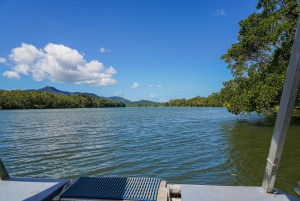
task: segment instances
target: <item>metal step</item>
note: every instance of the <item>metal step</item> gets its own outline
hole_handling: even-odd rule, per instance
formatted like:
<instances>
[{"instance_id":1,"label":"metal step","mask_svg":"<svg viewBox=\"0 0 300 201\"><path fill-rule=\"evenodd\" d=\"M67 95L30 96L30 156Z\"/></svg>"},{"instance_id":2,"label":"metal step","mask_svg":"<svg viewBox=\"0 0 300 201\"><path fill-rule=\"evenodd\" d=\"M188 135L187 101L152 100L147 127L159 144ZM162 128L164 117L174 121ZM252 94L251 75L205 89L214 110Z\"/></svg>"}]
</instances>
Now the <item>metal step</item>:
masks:
<instances>
[{"instance_id":1,"label":"metal step","mask_svg":"<svg viewBox=\"0 0 300 201\"><path fill-rule=\"evenodd\" d=\"M156 201L158 190L161 180L162 179L148 178L126 177L125 178L115 177L81 177L72 185L64 192L59 197L63 199L76 198L99 199L118 200L123 200L146 201Z\"/></svg>"}]
</instances>

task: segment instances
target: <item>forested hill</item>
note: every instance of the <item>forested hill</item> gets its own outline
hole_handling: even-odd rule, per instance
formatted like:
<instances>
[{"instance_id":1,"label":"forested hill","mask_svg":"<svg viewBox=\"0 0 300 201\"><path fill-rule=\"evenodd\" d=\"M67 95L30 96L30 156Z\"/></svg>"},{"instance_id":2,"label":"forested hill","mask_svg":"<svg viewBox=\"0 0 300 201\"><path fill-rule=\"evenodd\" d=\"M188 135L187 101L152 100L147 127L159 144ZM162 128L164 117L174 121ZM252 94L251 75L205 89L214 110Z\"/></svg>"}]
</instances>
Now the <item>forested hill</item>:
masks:
<instances>
[{"instance_id":1,"label":"forested hill","mask_svg":"<svg viewBox=\"0 0 300 201\"><path fill-rule=\"evenodd\" d=\"M134 101L127 104L126 105L126 106L131 107L151 107L162 106L163 104L164 103L160 103L146 100L142 100L138 101Z\"/></svg>"},{"instance_id":2,"label":"forested hill","mask_svg":"<svg viewBox=\"0 0 300 201\"><path fill-rule=\"evenodd\" d=\"M116 96L107 98L104 98L91 93L70 92L58 90L57 88L47 86L41 89L33 90L35 89L27 90L12 90L10 91L0 90L0 109L35 109L58 108L87 108L110 107L123 107L127 106L132 107L154 107L161 106L166 107L171 106L180 107L184 106L193 107L203 107L210 106L215 107L222 106L223 102L221 98L219 93L214 93L206 98L198 96L194 98L188 99L174 99L164 103L160 103L146 100L135 101L131 101L121 97Z\"/></svg>"},{"instance_id":3,"label":"forested hill","mask_svg":"<svg viewBox=\"0 0 300 201\"><path fill-rule=\"evenodd\" d=\"M49 86L46 86L46 87L39 89L30 89L25 91L36 91L47 92L55 94L65 95L69 96L81 94L94 97L97 98L104 98L112 101L119 102L126 104L128 106L139 106L147 104L156 105L161 103L145 100L135 101L131 101L127 99L117 96L109 97L105 97L99 96L93 93L81 92L74 92L62 91L53 87Z\"/></svg>"},{"instance_id":4,"label":"forested hill","mask_svg":"<svg viewBox=\"0 0 300 201\"><path fill-rule=\"evenodd\" d=\"M47 92L55 94L60 94L69 96L78 94L82 94L98 98L104 98L92 93L82 92L74 92L62 91L50 86L46 86L46 87L39 89L35 90L37 89L33 89L25 90L26 91L36 91Z\"/></svg>"},{"instance_id":5,"label":"forested hill","mask_svg":"<svg viewBox=\"0 0 300 201\"><path fill-rule=\"evenodd\" d=\"M125 104L128 104L133 103L129 100L118 96L115 96L111 97L106 98L113 101L121 102Z\"/></svg>"},{"instance_id":6,"label":"forested hill","mask_svg":"<svg viewBox=\"0 0 300 201\"><path fill-rule=\"evenodd\" d=\"M34 91L28 91L18 90L6 91L0 90L0 109L40 109L63 108L89 108L112 107L125 107L124 103L113 101L103 98L98 98L90 96L83 94L77 94L69 96L62 94L56 94L48 92Z\"/></svg>"}]
</instances>

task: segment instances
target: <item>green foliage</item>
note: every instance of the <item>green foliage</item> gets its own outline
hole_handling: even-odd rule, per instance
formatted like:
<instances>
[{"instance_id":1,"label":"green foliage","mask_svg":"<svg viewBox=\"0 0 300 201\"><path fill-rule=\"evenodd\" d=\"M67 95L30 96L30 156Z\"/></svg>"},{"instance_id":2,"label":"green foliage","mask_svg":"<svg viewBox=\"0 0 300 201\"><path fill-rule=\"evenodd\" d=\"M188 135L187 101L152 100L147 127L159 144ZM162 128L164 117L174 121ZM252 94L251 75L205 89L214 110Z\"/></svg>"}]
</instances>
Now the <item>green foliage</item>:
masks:
<instances>
[{"instance_id":1,"label":"green foliage","mask_svg":"<svg viewBox=\"0 0 300 201\"><path fill-rule=\"evenodd\" d=\"M125 105L128 107L222 107L224 102L220 94L221 93L213 93L213 94L207 97L208 98L198 96L190 99L174 99L164 103L159 103L148 101L144 101L146 100L134 102Z\"/></svg>"},{"instance_id":2,"label":"green foliage","mask_svg":"<svg viewBox=\"0 0 300 201\"><path fill-rule=\"evenodd\" d=\"M107 99L114 101L120 102L125 104L128 105L126 104L131 104L132 102L131 101L121 97L115 96L114 97L110 97Z\"/></svg>"},{"instance_id":3,"label":"green foliage","mask_svg":"<svg viewBox=\"0 0 300 201\"><path fill-rule=\"evenodd\" d=\"M138 101L130 101L126 103L125 103L127 107L156 107L162 104L159 104L161 103L145 100L142 100Z\"/></svg>"},{"instance_id":4,"label":"green foliage","mask_svg":"<svg viewBox=\"0 0 300 201\"><path fill-rule=\"evenodd\" d=\"M300 10L299 4L297 0L260 0L257 5L258 12L252 14L245 19L239 22L240 28L238 35L238 43L234 44L221 58L225 60L234 78L228 82L224 82L224 88L220 91L226 106L229 111L235 114L248 114L254 111L258 113L269 114L273 112L275 107L279 105L280 98L282 93L283 86L288 65L299 14ZM297 105L300 105L298 100Z\"/></svg>"},{"instance_id":5,"label":"green foliage","mask_svg":"<svg viewBox=\"0 0 300 201\"><path fill-rule=\"evenodd\" d=\"M163 106L167 106L184 107L222 107L223 105L223 101L221 96L220 93L213 93L213 94L207 97L208 98L198 96L190 99L175 99L169 101L161 105Z\"/></svg>"},{"instance_id":6,"label":"green foliage","mask_svg":"<svg viewBox=\"0 0 300 201\"><path fill-rule=\"evenodd\" d=\"M0 91L0 109L39 109L62 108L88 108L111 107L125 107L125 104L113 101L108 100L104 98L97 98L90 96L82 94L78 94L70 96L63 95L50 93L49 92L33 91L29 92L20 90L6 91Z\"/></svg>"}]
</instances>

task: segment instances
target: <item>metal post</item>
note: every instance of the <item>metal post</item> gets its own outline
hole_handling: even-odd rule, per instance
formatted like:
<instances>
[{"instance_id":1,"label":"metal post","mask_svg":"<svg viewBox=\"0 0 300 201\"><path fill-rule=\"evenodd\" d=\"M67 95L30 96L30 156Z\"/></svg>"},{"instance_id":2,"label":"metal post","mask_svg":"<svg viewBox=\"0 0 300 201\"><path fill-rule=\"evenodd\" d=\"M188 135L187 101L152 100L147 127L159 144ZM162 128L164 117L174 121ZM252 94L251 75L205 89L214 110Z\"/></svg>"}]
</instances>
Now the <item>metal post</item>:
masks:
<instances>
[{"instance_id":1,"label":"metal post","mask_svg":"<svg viewBox=\"0 0 300 201\"><path fill-rule=\"evenodd\" d=\"M294 106L297 96L299 88L300 82L300 19L299 17L295 38L293 44L292 51L290 59L285 82L280 103L279 111L278 112L276 122L274 129L272 138L268 157L262 185L266 192L271 193L274 187L276 176L284 145Z\"/></svg>"},{"instance_id":2,"label":"metal post","mask_svg":"<svg viewBox=\"0 0 300 201\"><path fill-rule=\"evenodd\" d=\"M0 158L0 180L2 180L8 177L9 177L9 176Z\"/></svg>"}]
</instances>

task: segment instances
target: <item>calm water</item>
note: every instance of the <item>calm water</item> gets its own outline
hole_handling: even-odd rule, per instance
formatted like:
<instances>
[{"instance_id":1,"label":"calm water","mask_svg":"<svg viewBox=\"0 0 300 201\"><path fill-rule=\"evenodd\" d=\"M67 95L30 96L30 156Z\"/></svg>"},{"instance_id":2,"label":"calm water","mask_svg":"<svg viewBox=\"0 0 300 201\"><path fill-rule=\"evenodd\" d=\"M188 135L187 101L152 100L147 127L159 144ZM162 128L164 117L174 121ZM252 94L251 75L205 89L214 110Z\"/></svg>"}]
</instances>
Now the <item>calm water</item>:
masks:
<instances>
[{"instance_id":1,"label":"calm water","mask_svg":"<svg viewBox=\"0 0 300 201\"><path fill-rule=\"evenodd\" d=\"M261 116L244 117L232 115L224 108L106 108L104 109L70 109L48 110L20 110L0 111L0 155L11 176L18 177L33 177L66 178L74 179L83 176L133 176L156 177L164 179L169 183L207 184L214 185L238 185L257 186L261 185L275 119L267 119ZM294 119L290 127L275 187L294 195L293 190L300 178L300 119ZM236 173L236 177L231 175Z\"/></svg>"}]
</instances>

